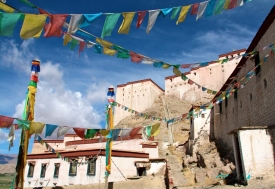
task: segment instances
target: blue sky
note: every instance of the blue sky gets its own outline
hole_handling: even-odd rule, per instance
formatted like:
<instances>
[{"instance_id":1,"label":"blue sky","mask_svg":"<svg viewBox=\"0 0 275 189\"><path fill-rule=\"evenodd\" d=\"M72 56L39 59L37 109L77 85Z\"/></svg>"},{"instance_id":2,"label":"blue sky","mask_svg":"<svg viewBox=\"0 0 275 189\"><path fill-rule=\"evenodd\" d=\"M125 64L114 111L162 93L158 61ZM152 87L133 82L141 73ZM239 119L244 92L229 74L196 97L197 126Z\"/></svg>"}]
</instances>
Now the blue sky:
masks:
<instances>
[{"instance_id":1,"label":"blue sky","mask_svg":"<svg viewBox=\"0 0 275 189\"><path fill-rule=\"evenodd\" d=\"M107 101L106 96L108 86L121 84L131 81L150 78L164 89L164 77L173 75L172 70L168 69L155 68L151 65L137 64L133 63L129 60L124 60L109 56L96 54L92 49L87 49L78 56L78 48L72 51L69 46L63 46L63 38L43 38L23 40L18 36L23 22L18 22L13 37L1 37L0 47L2 56L0 58L0 115L21 117L26 92L30 77L31 59L38 57L41 61L41 67L40 80L36 97L35 114L35 121L62 125L82 127L104 126L104 117L105 105ZM200 19L196 22L196 17L188 14L184 22L176 26L176 20L170 20L171 13L164 18L158 17L156 23L148 35L146 32L148 13L139 29L135 28L137 16L134 17L129 34L118 34L118 29L123 19L121 16L111 36L105 37L104 39L138 53L173 64L179 64L210 61L216 59L219 54L227 53L235 49L247 48L265 18L274 4L274 0L254 0L241 7L226 11L219 15ZM37 0L32 3L53 14L67 13L72 14L83 14L103 12L115 13L120 12L127 12L143 10L151 10L193 4L201 1L181 0L153 0L149 1L145 0L128 1L124 0L103 0L99 1L81 0L76 1L60 0ZM19 131L16 136L15 147L9 152L6 140L8 130L0 130L1 153L18 153ZM89 26L82 29L100 37L106 16L101 16ZM16 0L7 0L7 4L27 13L37 13L38 11L27 6Z\"/></svg>"}]
</instances>

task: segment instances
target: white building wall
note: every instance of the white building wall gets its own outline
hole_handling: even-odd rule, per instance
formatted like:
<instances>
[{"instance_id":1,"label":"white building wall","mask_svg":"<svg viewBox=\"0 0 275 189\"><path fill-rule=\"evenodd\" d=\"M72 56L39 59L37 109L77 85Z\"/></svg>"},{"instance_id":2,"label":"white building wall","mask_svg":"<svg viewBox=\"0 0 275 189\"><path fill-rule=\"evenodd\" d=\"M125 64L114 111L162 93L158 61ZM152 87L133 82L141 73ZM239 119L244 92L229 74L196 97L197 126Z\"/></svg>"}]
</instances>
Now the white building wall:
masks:
<instances>
[{"instance_id":1,"label":"white building wall","mask_svg":"<svg viewBox=\"0 0 275 189\"><path fill-rule=\"evenodd\" d=\"M146 171L147 176L155 175L156 176L164 176L165 174L166 166L166 162L151 162L151 164L150 169Z\"/></svg>"},{"instance_id":2,"label":"white building wall","mask_svg":"<svg viewBox=\"0 0 275 189\"><path fill-rule=\"evenodd\" d=\"M81 184L83 185L87 184L100 183L104 183L105 171L105 156L99 156L96 162L96 175L92 176L87 175L87 164L77 166L77 176L69 176L69 172L70 164L58 158L54 159L30 159L27 161L34 161L36 162L34 170L34 174L32 178L26 178L24 183L24 187L34 187L51 186L55 185L52 183L57 183L56 186L73 185ZM136 158L116 157L112 157L113 162L112 163L112 168L111 173L108 179L109 182L116 182L126 180L122 175L123 174L126 178L129 177L137 176L137 172L135 164L135 161L148 161L148 158ZM41 167L42 163L49 163L46 171L45 178L40 178ZM54 170L54 163L60 163L59 178L53 178ZM27 177L29 167L28 163L25 170L25 174ZM160 169L157 167L152 170L157 172ZM114 162L116 165L115 167ZM122 173L121 175L120 170Z\"/></svg>"},{"instance_id":3,"label":"white building wall","mask_svg":"<svg viewBox=\"0 0 275 189\"><path fill-rule=\"evenodd\" d=\"M237 65L241 58L236 59L229 60L226 64L217 63L209 64L209 66L203 67L196 69L191 70L189 74L186 75L187 77L195 82L200 85L204 87L212 90L219 91L219 90L228 78ZM191 103L195 103L199 102L204 99L212 99L213 95L209 95L206 91L202 91L202 89L197 87L194 83L193 85L188 84L188 80L184 81L181 77L175 77L171 78L167 77L165 80L165 95L169 95L174 96L180 99ZM232 51L233 56L237 56L240 53L238 52L235 55ZM218 59L223 59L227 57L221 57ZM228 58L232 58L231 54ZM242 54L245 52L241 52L240 54Z\"/></svg>"},{"instance_id":4,"label":"white building wall","mask_svg":"<svg viewBox=\"0 0 275 189\"><path fill-rule=\"evenodd\" d=\"M116 101L126 106L131 109L141 112L152 106L154 102L158 99L160 95L164 93L159 87L157 87L151 80L141 81L143 80L135 82L130 82L124 85L120 86L117 87L116 92ZM115 109L114 116L114 125L116 125L124 118L131 115L135 115L130 112L126 111L120 107L116 107Z\"/></svg>"},{"instance_id":5,"label":"white building wall","mask_svg":"<svg viewBox=\"0 0 275 189\"><path fill-rule=\"evenodd\" d=\"M243 167L244 177L245 179L247 176L249 172L251 176L251 179L255 179L257 177L261 177L266 178L269 176L274 176L274 161L273 146L271 142L271 138L267 130L263 129L262 130L258 129L259 130L240 130L238 134L241 154L241 158Z\"/></svg>"},{"instance_id":6,"label":"white building wall","mask_svg":"<svg viewBox=\"0 0 275 189\"><path fill-rule=\"evenodd\" d=\"M193 118L192 117L192 122L190 122L190 139L192 140L196 140L200 135L202 131L208 132L207 133L209 136L210 132L210 116L211 110L203 110L197 117Z\"/></svg>"}]
</instances>

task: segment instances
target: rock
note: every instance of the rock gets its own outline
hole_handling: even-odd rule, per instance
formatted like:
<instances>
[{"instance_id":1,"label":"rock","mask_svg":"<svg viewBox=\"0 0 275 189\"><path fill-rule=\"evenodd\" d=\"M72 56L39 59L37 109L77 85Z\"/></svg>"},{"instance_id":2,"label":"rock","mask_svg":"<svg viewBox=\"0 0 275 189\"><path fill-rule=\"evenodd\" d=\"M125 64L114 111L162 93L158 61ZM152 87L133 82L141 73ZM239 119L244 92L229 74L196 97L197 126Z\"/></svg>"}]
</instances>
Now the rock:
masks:
<instances>
[{"instance_id":1,"label":"rock","mask_svg":"<svg viewBox=\"0 0 275 189\"><path fill-rule=\"evenodd\" d=\"M213 180L215 180L219 172L219 170L217 169L211 169L206 172L206 173L208 177L209 178Z\"/></svg>"},{"instance_id":2,"label":"rock","mask_svg":"<svg viewBox=\"0 0 275 189\"><path fill-rule=\"evenodd\" d=\"M221 161L219 157L215 157L214 164L215 162L216 167L223 167L224 165L222 161Z\"/></svg>"},{"instance_id":3,"label":"rock","mask_svg":"<svg viewBox=\"0 0 275 189\"><path fill-rule=\"evenodd\" d=\"M231 162L229 165L229 166L232 171L236 169L235 165Z\"/></svg>"},{"instance_id":4,"label":"rock","mask_svg":"<svg viewBox=\"0 0 275 189\"><path fill-rule=\"evenodd\" d=\"M206 176L205 172L201 169L194 169L195 173L195 179L196 183L202 183L204 180Z\"/></svg>"}]
</instances>

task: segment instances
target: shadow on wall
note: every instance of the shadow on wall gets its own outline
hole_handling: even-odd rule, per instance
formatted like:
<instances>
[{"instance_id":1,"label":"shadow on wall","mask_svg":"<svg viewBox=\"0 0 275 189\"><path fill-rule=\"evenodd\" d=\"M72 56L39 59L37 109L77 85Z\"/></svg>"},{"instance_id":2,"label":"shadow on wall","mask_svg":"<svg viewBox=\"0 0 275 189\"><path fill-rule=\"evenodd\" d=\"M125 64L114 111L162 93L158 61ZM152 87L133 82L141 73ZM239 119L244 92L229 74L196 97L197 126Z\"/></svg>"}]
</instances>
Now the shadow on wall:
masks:
<instances>
[{"instance_id":1,"label":"shadow on wall","mask_svg":"<svg viewBox=\"0 0 275 189\"><path fill-rule=\"evenodd\" d=\"M55 186L55 187L50 188L52 189L65 189L63 187L59 186ZM45 187L34 187L36 188L32 188L35 189L43 189Z\"/></svg>"},{"instance_id":2,"label":"shadow on wall","mask_svg":"<svg viewBox=\"0 0 275 189\"><path fill-rule=\"evenodd\" d=\"M274 166L275 164L275 126L269 126L268 128L268 132L270 136L270 138L273 148Z\"/></svg>"}]
</instances>

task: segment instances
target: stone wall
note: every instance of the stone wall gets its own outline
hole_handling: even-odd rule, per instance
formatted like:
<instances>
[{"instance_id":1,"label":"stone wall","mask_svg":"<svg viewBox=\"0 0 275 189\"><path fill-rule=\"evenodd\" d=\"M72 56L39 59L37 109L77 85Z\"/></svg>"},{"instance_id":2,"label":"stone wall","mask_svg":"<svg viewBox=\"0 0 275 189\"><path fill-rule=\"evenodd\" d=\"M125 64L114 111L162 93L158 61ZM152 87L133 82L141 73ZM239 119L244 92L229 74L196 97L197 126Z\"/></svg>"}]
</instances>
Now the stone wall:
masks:
<instances>
[{"instance_id":1,"label":"stone wall","mask_svg":"<svg viewBox=\"0 0 275 189\"><path fill-rule=\"evenodd\" d=\"M224 100L221 104L215 105L212 111L214 111L214 125L213 130L214 138L219 138L228 144L232 146L232 142L231 138L227 133L233 130L242 126L270 126L275 124L275 105L274 107L275 97L274 93L275 91L275 63L275 55L271 54L267 59L267 60L261 67L261 71L256 75L245 85L243 89L239 89L237 93L232 95L226 100ZM257 44L255 50L275 42L275 25L274 20L270 27L266 31ZM237 81L244 77L250 71L255 67L255 63L253 59L247 59L244 65L241 69L236 75ZM268 48L266 50L260 51L260 60L263 60L264 56L272 49ZM228 88L232 86L231 84Z\"/></svg>"}]
</instances>

